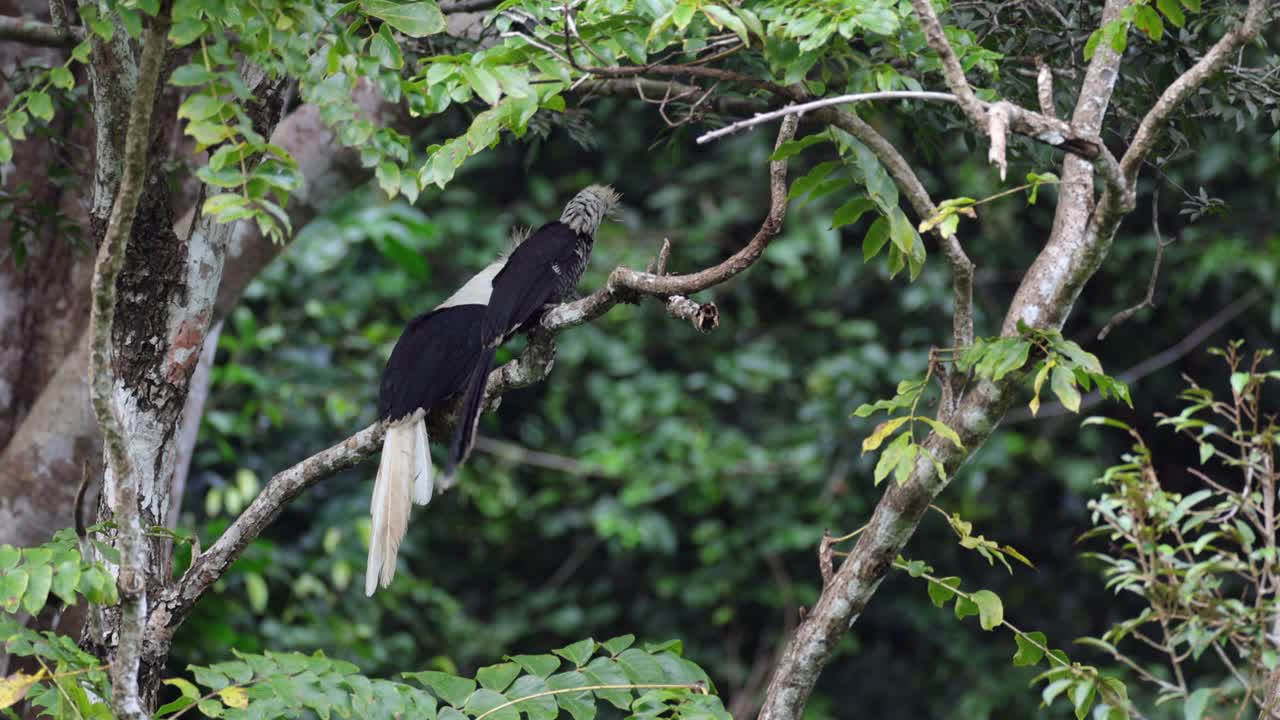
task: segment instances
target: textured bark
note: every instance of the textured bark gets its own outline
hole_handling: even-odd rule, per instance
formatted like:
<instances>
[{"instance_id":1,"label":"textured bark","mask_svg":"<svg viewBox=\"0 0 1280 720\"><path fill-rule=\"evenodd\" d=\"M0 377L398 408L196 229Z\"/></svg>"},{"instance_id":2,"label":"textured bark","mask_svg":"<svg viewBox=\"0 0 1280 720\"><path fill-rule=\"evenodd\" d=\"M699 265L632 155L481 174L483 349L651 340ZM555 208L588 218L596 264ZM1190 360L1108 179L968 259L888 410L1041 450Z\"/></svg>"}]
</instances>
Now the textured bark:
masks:
<instances>
[{"instance_id":1,"label":"textured bark","mask_svg":"<svg viewBox=\"0 0 1280 720\"><path fill-rule=\"evenodd\" d=\"M60 112L53 122L53 141L38 136L15 142L11 165L0 169L0 186L12 199L17 210L38 224L20 237L28 257L20 264L11 248L16 222L0 222L0 448L4 447L38 397L39 392L58 369L58 361L73 350L88 317L88 288L92 262L92 246L80 241L65 226L84 227L88 216L75 186L51 181L55 173L81 174L90 166L74 149L82 145L92 145L91 128L83 127L72 112ZM36 49L11 43L0 43L0 76L14 77L20 64L34 59L51 63L60 60L65 53L48 49ZM0 83L0 105L7 105L14 95L14 82ZM64 227L39 220L37 213L51 213L65 219Z\"/></svg>"},{"instance_id":2,"label":"textured bark","mask_svg":"<svg viewBox=\"0 0 1280 720\"><path fill-rule=\"evenodd\" d=\"M842 636L859 617L916 528L926 508L970 455L984 444L1007 411L1025 376L1016 372L998 383L979 381L944 419L961 439L963 449L932 433L922 445L946 468L942 477L922 453L904 484L891 483L845 562L824 584L823 593L787 645L773 677L759 716L763 720L799 720L820 674ZM1034 328L1061 329L1081 291L1106 256L1120 221L1133 207L1135 173L1128 170L1153 141L1141 130L1124 158L1125 172L1112 157L1099 154L1100 168L1075 153L1065 158L1054 224L1041 253L1024 276L1005 317L1001 334L1015 335L1020 321ZM1251 0L1243 24L1218 42L1202 61L1176 81L1155 104L1141 127L1155 126L1223 64L1222 57L1230 54L1260 28L1265 1ZM1086 72L1072 118L1072 127L1084 137L1098 137L1118 74L1121 57L1100 44ZM989 119L970 89L927 0L912 0L931 46L938 52L950 87L959 97L971 121L980 129L990 128ZM1108 0L1103 12L1103 23L1116 18L1128 0ZM1105 190L1095 206L1095 170L1103 177Z\"/></svg>"}]
</instances>

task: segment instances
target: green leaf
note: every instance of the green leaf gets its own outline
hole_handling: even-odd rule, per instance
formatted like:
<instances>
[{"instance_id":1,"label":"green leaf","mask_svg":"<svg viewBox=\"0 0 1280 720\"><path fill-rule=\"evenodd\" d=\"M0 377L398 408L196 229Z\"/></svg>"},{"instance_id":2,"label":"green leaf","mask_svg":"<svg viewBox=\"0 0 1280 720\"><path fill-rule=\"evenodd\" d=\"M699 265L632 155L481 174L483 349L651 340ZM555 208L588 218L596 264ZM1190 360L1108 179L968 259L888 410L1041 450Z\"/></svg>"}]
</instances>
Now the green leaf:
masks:
<instances>
[{"instance_id":1,"label":"green leaf","mask_svg":"<svg viewBox=\"0 0 1280 720\"><path fill-rule=\"evenodd\" d=\"M27 111L34 117L44 121L48 121L52 119L54 115L54 111L51 98L47 93L31 91L26 94L27 102Z\"/></svg>"},{"instance_id":2,"label":"green leaf","mask_svg":"<svg viewBox=\"0 0 1280 720\"><path fill-rule=\"evenodd\" d=\"M554 696L561 708L570 713L574 720L593 720L596 714L596 705L590 693L585 691L580 693L565 693ZM584 673L575 671L552 675L547 680L547 684L551 689L560 690L582 687L590 684Z\"/></svg>"},{"instance_id":3,"label":"green leaf","mask_svg":"<svg viewBox=\"0 0 1280 720\"><path fill-rule=\"evenodd\" d=\"M690 0L681 0L672 11L672 20L678 29L682 31L687 27L692 20L696 12L697 8L696 4Z\"/></svg>"},{"instance_id":4,"label":"green leaf","mask_svg":"<svg viewBox=\"0 0 1280 720\"><path fill-rule=\"evenodd\" d=\"M553 651L556 654L568 660L577 667L585 665L595 651L596 647L596 643L591 637L583 640Z\"/></svg>"},{"instance_id":5,"label":"green leaf","mask_svg":"<svg viewBox=\"0 0 1280 720\"><path fill-rule=\"evenodd\" d=\"M966 617L980 614L979 607L971 600L963 596L957 596L954 608L954 614L957 620L962 620Z\"/></svg>"},{"instance_id":6,"label":"green leaf","mask_svg":"<svg viewBox=\"0 0 1280 720\"><path fill-rule=\"evenodd\" d=\"M1178 0L1157 0L1157 5L1161 13L1174 25L1179 28L1185 27L1185 16L1179 3Z\"/></svg>"},{"instance_id":7,"label":"green leaf","mask_svg":"<svg viewBox=\"0 0 1280 720\"><path fill-rule=\"evenodd\" d=\"M831 225L831 229L843 227L857 222L866 211L876 208L874 202L864 197L858 197L847 201L839 208L834 213Z\"/></svg>"},{"instance_id":8,"label":"green leaf","mask_svg":"<svg viewBox=\"0 0 1280 720\"><path fill-rule=\"evenodd\" d=\"M168 38L176 47L182 47L198 40L208 30L205 22L196 18L186 18L176 23L171 27Z\"/></svg>"},{"instance_id":9,"label":"green leaf","mask_svg":"<svg viewBox=\"0 0 1280 720\"><path fill-rule=\"evenodd\" d=\"M508 703L508 698L501 694L492 690L482 688L474 692L468 699L464 708L464 712L474 717L484 714L487 720L519 720L519 705L508 705L500 710L494 710Z\"/></svg>"},{"instance_id":10,"label":"green leaf","mask_svg":"<svg viewBox=\"0 0 1280 720\"><path fill-rule=\"evenodd\" d=\"M481 98L491 105L496 104L501 96L501 88L496 76L486 68L481 66L463 65L460 69L462 76Z\"/></svg>"},{"instance_id":11,"label":"green leaf","mask_svg":"<svg viewBox=\"0 0 1280 720\"><path fill-rule=\"evenodd\" d=\"M1158 42L1162 39L1164 30L1163 22L1158 13L1149 6L1144 5L1139 7L1135 13L1133 21L1135 26L1140 30L1148 35L1153 40Z\"/></svg>"},{"instance_id":12,"label":"green leaf","mask_svg":"<svg viewBox=\"0 0 1280 720\"><path fill-rule=\"evenodd\" d=\"M255 614L260 614L264 613L267 607L268 599L268 590L266 582L260 574L255 572L249 572L244 575L250 607Z\"/></svg>"},{"instance_id":13,"label":"green leaf","mask_svg":"<svg viewBox=\"0 0 1280 720\"><path fill-rule=\"evenodd\" d=\"M581 671L593 685L626 685L632 682L624 671L620 663L608 658L596 657ZM631 691L625 689L594 690L596 697L607 702L621 710L629 710L631 703ZM670 682L670 678L665 681Z\"/></svg>"},{"instance_id":14,"label":"green leaf","mask_svg":"<svg viewBox=\"0 0 1280 720\"><path fill-rule=\"evenodd\" d=\"M16 612L29 583L29 574L25 569L19 568L10 571L0 577L0 603L7 612Z\"/></svg>"},{"instance_id":15,"label":"green leaf","mask_svg":"<svg viewBox=\"0 0 1280 720\"><path fill-rule=\"evenodd\" d=\"M911 437L909 433L902 433L883 451L874 471L874 483L877 485L892 473L897 476L899 465L905 463L908 447L915 447L911 444ZM909 473L909 462L907 471Z\"/></svg>"},{"instance_id":16,"label":"green leaf","mask_svg":"<svg viewBox=\"0 0 1280 720\"><path fill-rule=\"evenodd\" d=\"M702 7L702 12L713 22L727 27L737 35L745 45L750 45L750 38L746 23L729 9L715 5Z\"/></svg>"},{"instance_id":17,"label":"green leaf","mask_svg":"<svg viewBox=\"0 0 1280 720\"><path fill-rule=\"evenodd\" d=\"M665 675L661 665L652 655L637 649L629 649L620 654L617 658L618 663L631 681L637 684L659 684L666 681Z\"/></svg>"},{"instance_id":18,"label":"green leaf","mask_svg":"<svg viewBox=\"0 0 1280 720\"><path fill-rule=\"evenodd\" d=\"M524 701L514 706L523 712L528 720L555 720L559 714L559 709L554 696L544 696ZM512 699L522 698L547 692L550 688L543 678L532 675L525 675L518 678L505 694Z\"/></svg>"},{"instance_id":19,"label":"green leaf","mask_svg":"<svg viewBox=\"0 0 1280 720\"><path fill-rule=\"evenodd\" d=\"M371 56L378 60L379 64L384 67L397 70L403 67L404 63L403 57L399 47L392 36L388 25L383 25L379 30L370 40L369 52Z\"/></svg>"},{"instance_id":20,"label":"green leaf","mask_svg":"<svg viewBox=\"0 0 1280 720\"><path fill-rule=\"evenodd\" d=\"M479 668L476 673L476 679L482 687L499 693L504 691L520 673L520 666L511 661Z\"/></svg>"},{"instance_id":21,"label":"green leaf","mask_svg":"<svg viewBox=\"0 0 1280 720\"><path fill-rule=\"evenodd\" d=\"M1190 12L1200 12L1201 8L1201 0L1181 0L1183 6Z\"/></svg>"},{"instance_id":22,"label":"green leaf","mask_svg":"<svg viewBox=\"0 0 1280 720\"><path fill-rule=\"evenodd\" d=\"M213 97L203 93L198 93L192 95L185 100L179 108L177 114L179 118L185 118L192 121L203 121L218 115L228 104L220 98Z\"/></svg>"},{"instance_id":23,"label":"green leaf","mask_svg":"<svg viewBox=\"0 0 1280 720\"><path fill-rule=\"evenodd\" d=\"M862 454L873 451L879 448L883 441L894 434L905 422L912 419L911 416L900 416L881 423L877 426L871 435L864 439L861 449Z\"/></svg>"},{"instance_id":24,"label":"green leaf","mask_svg":"<svg viewBox=\"0 0 1280 720\"><path fill-rule=\"evenodd\" d=\"M1084 720L1092 706L1096 696L1096 684L1092 681L1080 681L1071 689L1071 699L1074 707L1077 720Z\"/></svg>"},{"instance_id":25,"label":"green leaf","mask_svg":"<svg viewBox=\"0 0 1280 720\"><path fill-rule=\"evenodd\" d=\"M634 634L628 634L615 637L601 643L601 645L611 656L615 656L628 648L634 644L635 638Z\"/></svg>"},{"instance_id":26,"label":"green leaf","mask_svg":"<svg viewBox=\"0 0 1280 720\"><path fill-rule=\"evenodd\" d=\"M789 158L797 154L810 146L823 142L830 141L830 134L825 131L811 134L801 138L790 140L783 143L771 154L769 160L781 160Z\"/></svg>"},{"instance_id":27,"label":"green leaf","mask_svg":"<svg viewBox=\"0 0 1280 720\"><path fill-rule=\"evenodd\" d=\"M1184 706L1184 720L1200 720L1202 719L1214 692L1212 688L1201 688L1191 693Z\"/></svg>"},{"instance_id":28,"label":"green leaf","mask_svg":"<svg viewBox=\"0 0 1280 720\"><path fill-rule=\"evenodd\" d=\"M535 676L545 679L561 665L561 659L549 654L543 655L518 655L507 658L519 665L527 672Z\"/></svg>"},{"instance_id":29,"label":"green leaf","mask_svg":"<svg viewBox=\"0 0 1280 720\"><path fill-rule=\"evenodd\" d=\"M1053 368L1052 373L1051 387L1054 393L1066 408L1074 412L1079 413L1081 399L1081 395L1076 386L1075 374L1065 367L1060 365Z\"/></svg>"},{"instance_id":30,"label":"green leaf","mask_svg":"<svg viewBox=\"0 0 1280 720\"><path fill-rule=\"evenodd\" d=\"M1234 394L1238 396L1243 394L1251 378L1250 372L1233 372L1230 377L1230 386Z\"/></svg>"},{"instance_id":31,"label":"green leaf","mask_svg":"<svg viewBox=\"0 0 1280 720\"><path fill-rule=\"evenodd\" d=\"M202 65L198 64L189 64L181 66L174 70L170 77L169 84L182 87L205 85L215 79L216 75Z\"/></svg>"},{"instance_id":32,"label":"green leaf","mask_svg":"<svg viewBox=\"0 0 1280 720\"><path fill-rule=\"evenodd\" d=\"M394 198L399 191L401 183L400 170L399 166L394 162L390 160L384 160L376 167L376 176L379 187L385 192L388 198Z\"/></svg>"},{"instance_id":33,"label":"green leaf","mask_svg":"<svg viewBox=\"0 0 1280 720\"><path fill-rule=\"evenodd\" d=\"M68 68L64 66L56 66L50 69L50 81L52 85L60 89L69 90L73 88L75 84L74 76Z\"/></svg>"},{"instance_id":34,"label":"green leaf","mask_svg":"<svg viewBox=\"0 0 1280 720\"><path fill-rule=\"evenodd\" d=\"M436 671L421 671L423 672L404 673L404 676L416 681L432 690L441 699L453 706L460 707L464 704L469 696L476 690L477 684L474 680Z\"/></svg>"},{"instance_id":35,"label":"green leaf","mask_svg":"<svg viewBox=\"0 0 1280 720\"><path fill-rule=\"evenodd\" d=\"M1206 442L1201 442L1199 445L1199 461L1202 466L1204 464L1214 456L1215 450L1214 446L1210 443Z\"/></svg>"},{"instance_id":36,"label":"green leaf","mask_svg":"<svg viewBox=\"0 0 1280 720\"><path fill-rule=\"evenodd\" d=\"M77 553L75 558L66 560L58 565L55 571L51 585L51 591L68 605L74 605L76 601L76 591L80 580L81 572L80 562Z\"/></svg>"},{"instance_id":37,"label":"green leaf","mask_svg":"<svg viewBox=\"0 0 1280 720\"><path fill-rule=\"evenodd\" d=\"M1015 635L1015 640L1018 648L1012 662L1015 667L1027 667L1037 665L1045 654L1042 648L1047 647L1047 639L1043 632L1030 632L1026 638L1021 635Z\"/></svg>"},{"instance_id":38,"label":"green leaf","mask_svg":"<svg viewBox=\"0 0 1280 720\"><path fill-rule=\"evenodd\" d=\"M928 586L928 592L930 599L935 606L941 608L957 594L953 591L961 585L961 578L953 576L951 577L942 578L937 582L929 581Z\"/></svg>"},{"instance_id":39,"label":"green leaf","mask_svg":"<svg viewBox=\"0 0 1280 720\"><path fill-rule=\"evenodd\" d=\"M37 615L45 604L52 584L53 570L51 566L46 564L29 566L29 582L23 597L22 606L31 615Z\"/></svg>"},{"instance_id":40,"label":"green leaf","mask_svg":"<svg viewBox=\"0 0 1280 720\"><path fill-rule=\"evenodd\" d=\"M72 58L76 61L82 63L87 63L92 51L92 45L87 39L77 45L72 51Z\"/></svg>"},{"instance_id":41,"label":"green leaf","mask_svg":"<svg viewBox=\"0 0 1280 720\"><path fill-rule=\"evenodd\" d=\"M864 262L868 261L878 255L888 241L889 237L889 222L883 215L871 225L863 241L863 252Z\"/></svg>"},{"instance_id":42,"label":"green leaf","mask_svg":"<svg viewBox=\"0 0 1280 720\"><path fill-rule=\"evenodd\" d=\"M1033 397L1028 406L1032 412L1033 416L1037 416L1040 405L1040 394L1044 383L1047 378L1049 373L1056 364L1056 360L1051 358L1042 362L1040 368L1035 377L1033 385Z\"/></svg>"},{"instance_id":43,"label":"green leaf","mask_svg":"<svg viewBox=\"0 0 1280 720\"><path fill-rule=\"evenodd\" d=\"M379 18L393 27L411 37L418 38L441 32L445 29L445 18L434 0L427 0L402 4L383 0L361 0L360 6L367 14Z\"/></svg>"},{"instance_id":44,"label":"green leaf","mask_svg":"<svg viewBox=\"0 0 1280 720\"><path fill-rule=\"evenodd\" d=\"M934 419L926 417L919 417L918 419L926 423L940 436L950 441L959 449L963 450L964 446L958 434L951 428L947 425Z\"/></svg>"},{"instance_id":45,"label":"green leaf","mask_svg":"<svg viewBox=\"0 0 1280 720\"><path fill-rule=\"evenodd\" d=\"M1003 622L1003 605L1001 599L993 592L989 590L980 590L972 595L973 602L977 605L980 616L980 624L984 630L993 630Z\"/></svg>"},{"instance_id":46,"label":"green leaf","mask_svg":"<svg viewBox=\"0 0 1280 720\"><path fill-rule=\"evenodd\" d=\"M11 161L13 156L13 150L12 143L8 136L0 134L0 164L5 164Z\"/></svg>"}]
</instances>

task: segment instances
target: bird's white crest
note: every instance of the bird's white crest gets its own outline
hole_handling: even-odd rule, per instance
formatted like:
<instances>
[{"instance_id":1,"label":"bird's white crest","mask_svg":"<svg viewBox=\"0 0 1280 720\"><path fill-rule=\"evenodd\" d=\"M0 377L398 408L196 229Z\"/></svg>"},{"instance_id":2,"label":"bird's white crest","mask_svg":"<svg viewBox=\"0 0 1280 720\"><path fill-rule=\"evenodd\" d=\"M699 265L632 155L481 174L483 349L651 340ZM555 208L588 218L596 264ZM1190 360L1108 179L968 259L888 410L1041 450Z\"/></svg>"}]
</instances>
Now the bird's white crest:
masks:
<instances>
[{"instance_id":1,"label":"bird's white crest","mask_svg":"<svg viewBox=\"0 0 1280 720\"><path fill-rule=\"evenodd\" d=\"M365 588L367 595L372 595L379 585L386 587L394 576L398 550L405 534L412 504L427 504L432 497L434 480L423 414L421 410L388 426L384 439L383 448L371 503L372 522Z\"/></svg>"},{"instance_id":2,"label":"bird's white crest","mask_svg":"<svg viewBox=\"0 0 1280 720\"><path fill-rule=\"evenodd\" d=\"M593 236L604 218L610 214L618 204L621 196L612 187L605 185L590 185L579 192L566 206L560 220L576 232L584 235Z\"/></svg>"}]
</instances>

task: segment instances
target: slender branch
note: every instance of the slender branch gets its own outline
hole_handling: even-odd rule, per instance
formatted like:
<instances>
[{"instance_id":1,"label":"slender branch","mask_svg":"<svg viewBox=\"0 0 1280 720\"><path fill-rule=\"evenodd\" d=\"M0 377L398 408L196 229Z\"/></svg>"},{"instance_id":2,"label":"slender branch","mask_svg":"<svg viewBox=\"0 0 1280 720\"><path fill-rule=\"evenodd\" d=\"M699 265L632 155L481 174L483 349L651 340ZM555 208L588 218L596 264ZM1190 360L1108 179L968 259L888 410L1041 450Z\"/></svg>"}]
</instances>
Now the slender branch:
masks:
<instances>
[{"instance_id":1,"label":"slender branch","mask_svg":"<svg viewBox=\"0 0 1280 720\"><path fill-rule=\"evenodd\" d=\"M974 126L985 127L985 109L968 82L962 65L946 37L941 24L932 6L932 0L912 0L912 4L929 45L938 55L942 65L944 77L949 88L954 92L961 107Z\"/></svg>"},{"instance_id":2,"label":"slender branch","mask_svg":"<svg viewBox=\"0 0 1280 720\"><path fill-rule=\"evenodd\" d=\"M138 490L118 408L113 397L114 374L111 362L112 334L116 302L116 280L120 274L146 176L152 112L167 43L169 3L164 5L150 24L145 37L137 87L130 104L121 180L95 266L91 325L93 334L90 358L90 394L94 411L103 433L111 463L108 474L113 480L108 486L111 509L119 529L118 546L120 553L118 583L121 599L121 619L116 657L112 665L112 707L119 718L142 718L146 715L139 696L138 675L147 609L145 573L147 548L139 519Z\"/></svg>"},{"instance_id":3,"label":"slender branch","mask_svg":"<svg viewBox=\"0 0 1280 720\"><path fill-rule=\"evenodd\" d=\"M1165 248L1174 242L1176 238L1172 238L1167 241L1163 239L1159 227L1159 184L1153 192L1152 205L1152 224L1157 246L1153 266L1144 298L1138 303L1126 309L1116 313L1100 331L1097 336L1097 340L1104 340L1116 327L1125 322L1138 312L1144 309L1155 307L1154 297Z\"/></svg>"},{"instance_id":4,"label":"slender branch","mask_svg":"<svg viewBox=\"0 0 1280 720\"><path fill-rule=\"evenodd\" d=\"M975 126L986 130L991 137L993 146L990 159L1003 169L1003 132L1006 126L1011 130L1095 163L1104 181L1126 212L1132 208L1133 194L1129 184L1125 183L1117 161L1094 131L1082 130L1049 114L1038 113L1004 101L988 105L979 100L967 80L962 66L943 29L930 0L911 0L929 45L940 58L946 83L955 95L962 109Z\"/></svg>"},{"instance_id":5,"label":"slender branch","mask_svg":"<svg viewBox=\"0 0 1280 720\"><path fill-rule=\"evenodd\" d=\"M1242 21L1231 29L1210 48L1199 61L1170 84L1161 95L1159 99L1143 118L1128 149L1119 163L1124 176L1131 182L1135 179L1144 159L1154 145L1157 135L1170 116L1195 92L1209 79L1221 71L1231 57L1249 41L1260 32L1267 15L1267 0L1250 0Z\"/></svg>"},{"instance_id":6,"label":"slender branch","mask_svg":"<svg viewBox=\"0 0 1280 720\"><path fill-rule=\"evenodd\" d=\"M39 21L9 16L0 16L0 41L12 41L34 46L71 48L84 39L84 32L82 28L68 28L64 29Z\"/></svg>"},{"instance_id":7,"label":"slender branch","mask_svg":"<svg viewBox=\"0 0 1280 720\"><path fill-rule=\"evenodd\" d=\"M955 103L959 101L955 95L948 93L925 91L882 91L841 95L788 106L774 111L758 114L751 118L738 121L724 127L700 135L696 140L696 144L703 144L750 127L791 115L801 114L815 109L859 102L878 100L924 100Z\"/></svg>"},{"instance_id":8,"label":"slender branch","mask_svg":"<svg viewBox=\"0 0 1280 720\"><path fill-rule=\"evenodd\" d=\"M641 273L624 268L614 269L605 287L580 300L556 307L544 315L541 325L530 333L528 344L520 356L491 372L486 387L486 404L490 404L503 393L541 381L549 371L555 356L553 333L596 319L635 292L668 300L724 282L755 262L780 228L786 209L786 160L770 162L771 207L760 229L745 248L715 267L694 274L674 276ZM376 423L277 474L209 549L194 559L186 574L165 592L159 603L163 611L163 627L171 631L183 622L204 592L217 581L255 538L273 522L286 505L309 487L335 473L353 466L378 451L385 429L383 423ZM785 121L777 139L777 146L793 137L798 122L794 117Z\"/></svg>"}]
</instances>

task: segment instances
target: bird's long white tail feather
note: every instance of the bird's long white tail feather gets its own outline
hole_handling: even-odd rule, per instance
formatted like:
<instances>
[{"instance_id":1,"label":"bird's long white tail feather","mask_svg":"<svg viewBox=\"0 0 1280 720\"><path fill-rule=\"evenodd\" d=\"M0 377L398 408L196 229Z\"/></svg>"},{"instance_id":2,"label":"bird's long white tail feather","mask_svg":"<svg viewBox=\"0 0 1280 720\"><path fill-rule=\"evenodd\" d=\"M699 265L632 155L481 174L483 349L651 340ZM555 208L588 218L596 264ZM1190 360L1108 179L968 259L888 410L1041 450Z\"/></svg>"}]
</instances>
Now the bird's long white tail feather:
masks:
<instances>
[{"instance_id":1,"label":"bird's long white tail feather","mask_svg":"<svg viewBox=\"0 0 1280 720\"><path fill-rule=\"evenodd\" d=\"M414 461L415 475L413 500L415 504L424 505L428 504L432 498L434 487L433 469L428 444L428 438L423 420L419 420L414 425Z\"/></svg>"},{"instance_id":2,"label":"bird's long white tail feather","mask_svg":"<svg viewBox=\"0 0 1280 720\"><path fill-rule=\"evenodd\" d=\"M371 596L378 586L386 587L394 576L398 550L406 531L412 502L425 505L431 498L434 483L425 424L421 418L388 427L384 439L383 448L371 503L372 524L365 590Z\"/></svg>"}]
</instances>

